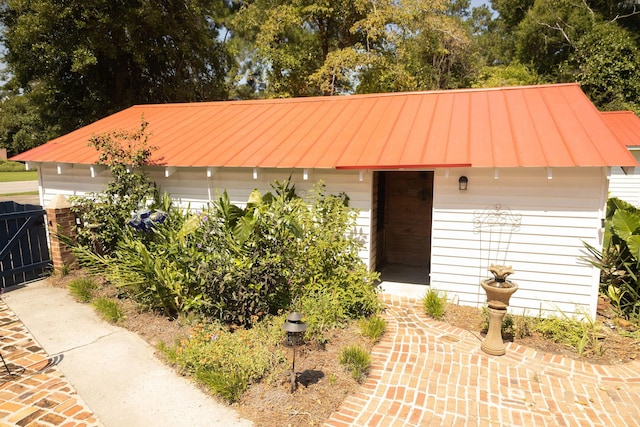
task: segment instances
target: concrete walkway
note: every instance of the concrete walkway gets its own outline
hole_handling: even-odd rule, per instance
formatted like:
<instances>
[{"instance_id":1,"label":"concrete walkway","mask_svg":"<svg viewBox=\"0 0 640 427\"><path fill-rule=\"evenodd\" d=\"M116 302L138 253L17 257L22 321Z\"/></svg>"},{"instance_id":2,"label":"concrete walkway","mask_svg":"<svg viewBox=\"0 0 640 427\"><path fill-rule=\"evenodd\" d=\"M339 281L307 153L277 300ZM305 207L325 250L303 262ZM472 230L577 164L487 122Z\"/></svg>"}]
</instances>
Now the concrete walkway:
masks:
<instances>
[{"instance_id":1,"label":"concrete walkway","mask_svg":"<svg viewBox=\"0 0 640 427\"><path fill-rule=\"evenodd\" d=\"M370 375L358 393L347 398L339 409L324 425L337 427L358 426L640 426L640 361L619 365L595 365L540 352L512 343L507 344L507 354L501 357L489 356L480 350L480 340L476 334L430 319L415 301L387 296L385 302L389 305L385 315L389 330L374 350L374 363Z\"/></svg>"},{"instance_id":2,"label":"concrete walkway","mask_svg":"<svg viewBox=\"0 0 640 427\"><path fill-rule=\"evenodd\" d=\"M135 334L101 320L90 306L78 303L63 289L51 287L45 279L5 293L3 297L10 310L15 313L33 337L51 358L58 361L57 366L72 389L78 393L86 407L95 414L95 422L87 425L103 425L108 427L181 426L250 426L251 422L240 419L235 412L204 393L191 382L179 376L155 357L153 348ZM13 355L3 350L5 358L15 364ZM12 386L10 381L4 384L0 383L0 393L4 388ZM5 342L0 342L1 350ZM0 335L6 333L0 329ZM70 420L72 425L79 425Z\"/></svg>"},{"instance_id":3,"label":"concrete walkway","mask_svg":"<svg viewBox=\"0 0 640 427\"><path fill-rule=\"evenodd\" d=\"M507 354L501 358L481 352L479 335L428 318L416 302L405 298L385 296L388 331L373 352L374 363L370 375L359 391L345 400L340 408L325 422L327 426L639 426L640 412L640 361L617 365L595 365L537 351L511 343L507 343ZM76 302L63 289L53 288L42 281L6 293L0 304L0 349L13 370L20 366L28 368L18 378L0 377L0 425L39 426L240 426L251 425L225 406L219 404L159 362L148 345L134 334L101 321L90 307Z\"/></svg>"}]
</instances>

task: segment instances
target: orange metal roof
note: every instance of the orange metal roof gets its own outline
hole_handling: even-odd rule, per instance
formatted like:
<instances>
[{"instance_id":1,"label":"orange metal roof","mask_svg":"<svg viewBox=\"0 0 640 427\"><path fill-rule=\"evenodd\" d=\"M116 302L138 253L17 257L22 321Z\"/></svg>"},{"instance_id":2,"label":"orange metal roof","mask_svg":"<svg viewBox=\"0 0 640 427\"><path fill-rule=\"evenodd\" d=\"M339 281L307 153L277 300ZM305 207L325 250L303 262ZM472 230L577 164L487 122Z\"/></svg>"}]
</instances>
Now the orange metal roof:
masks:
<instances>
[{"instance_id":1,"label":"orange metal roof","mask_svg":"<svg viewBox=\"0 0 640 427\"><path fill-rule=\"evenodd\" d=\"M555 85L324 97L133 106L19 155L12 159L36 162L95 163L98 153L86 143L92 135L118 129L137 130L143 113L149 124L150 144L159 148L153 153L156 163L172 166L205 166L287 168L342 168L365 169L454 167L461 166L500 167L637 166L634 158L612 132L601 115L576 83Z\"/></svg>"},{"instance_id":2,"label":"orange metal roof","mask_svg":"<svg viewBox=\"0 0 640 427\"><path fill-rule=\"evenodd\" d=\"M631 111L615 111L613 112L602 112L603 117L618 140L623 143L628 147L633 147L640 146L640 119L636 114Z\"/></svg>"}]
</instances>

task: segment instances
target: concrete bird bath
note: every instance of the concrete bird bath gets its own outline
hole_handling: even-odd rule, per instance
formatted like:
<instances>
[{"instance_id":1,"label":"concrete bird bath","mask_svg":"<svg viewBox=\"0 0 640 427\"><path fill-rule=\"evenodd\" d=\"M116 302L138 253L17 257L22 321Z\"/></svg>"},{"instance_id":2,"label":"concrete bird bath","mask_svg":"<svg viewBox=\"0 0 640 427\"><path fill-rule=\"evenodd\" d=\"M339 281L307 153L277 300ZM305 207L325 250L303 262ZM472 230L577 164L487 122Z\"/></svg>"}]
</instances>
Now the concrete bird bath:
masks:
<instances>
[{"instance_id":1,"label":"concrete bird bath","mask_svg":"<svg viewBox=\"0 0 640 427\"><path fill-rule=\"evenodd\" d=\"M493 278L482 280L481 285L486 292L488 304L489 326L487 334L481 345L481 349L486 353L492 355L500 356L506 353L501 330L503 320L507 312L510 297L518 288L517 284L511 281L507 280L507 276L514 273L513 269L509 266L499 265L491 265L488 270L495 276Z\"/></svg>"}]
</instances>

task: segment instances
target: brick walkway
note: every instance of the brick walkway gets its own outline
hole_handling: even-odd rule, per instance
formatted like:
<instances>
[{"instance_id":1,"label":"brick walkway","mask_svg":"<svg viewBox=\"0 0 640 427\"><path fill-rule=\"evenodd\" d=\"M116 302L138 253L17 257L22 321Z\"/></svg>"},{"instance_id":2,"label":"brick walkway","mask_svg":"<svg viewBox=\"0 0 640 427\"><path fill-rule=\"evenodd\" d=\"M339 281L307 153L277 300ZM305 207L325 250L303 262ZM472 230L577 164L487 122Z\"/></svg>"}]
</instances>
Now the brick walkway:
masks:
<instances>
[{"instance_id":1,"label":"brick walkway","mask_svg":"<svg viewBox=\"0 0 640 427\"><path fill-rule=\"evenodd\" d=\"M0 360L0 426L42 427L49 426L100 426L101 424L61 373L56 364L62 356L50 358L34 339L21 321L0 298L0 352L9 366L14 376L9 376Z\"/></svg>"},{"instance_id":2,"label":"brick walkway","mask_svg":"<svg viewBox=\"0 0 640 427\"><path fill-rule=\"evenodd\" d=\"M640 361L621 365L593 365L555 355L546 354L512 343L507 344L507 354L501 357L489 356L480 350L480 339L476 334L427 318L415 301L385 296L388 333L374 349L371 373L359 392L347 398L339 410L330 417L325 426L343 427L354 426L640 426Z\"/></svg>"}]
</instances>

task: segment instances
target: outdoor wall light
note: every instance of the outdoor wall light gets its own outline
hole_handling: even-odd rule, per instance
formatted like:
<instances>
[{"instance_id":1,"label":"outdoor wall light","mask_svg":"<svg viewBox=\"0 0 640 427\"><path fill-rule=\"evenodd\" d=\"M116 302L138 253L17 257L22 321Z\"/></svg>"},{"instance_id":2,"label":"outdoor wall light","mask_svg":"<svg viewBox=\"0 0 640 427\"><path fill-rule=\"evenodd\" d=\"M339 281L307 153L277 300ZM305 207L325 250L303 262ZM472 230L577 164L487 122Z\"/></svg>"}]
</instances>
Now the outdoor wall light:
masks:
<instances>
[{"instance_id":1,"label":"outdoor wall light","mask_svg":"<svg viewBox=\"0 0 640 427\"><path fill-rule=\"evenodd\" d=\"M467 190L468 182L468 178L465 176L460 176L458 181L459 185L459 190L461 191L465 191Z\"/></svg>"}]
</instances>

